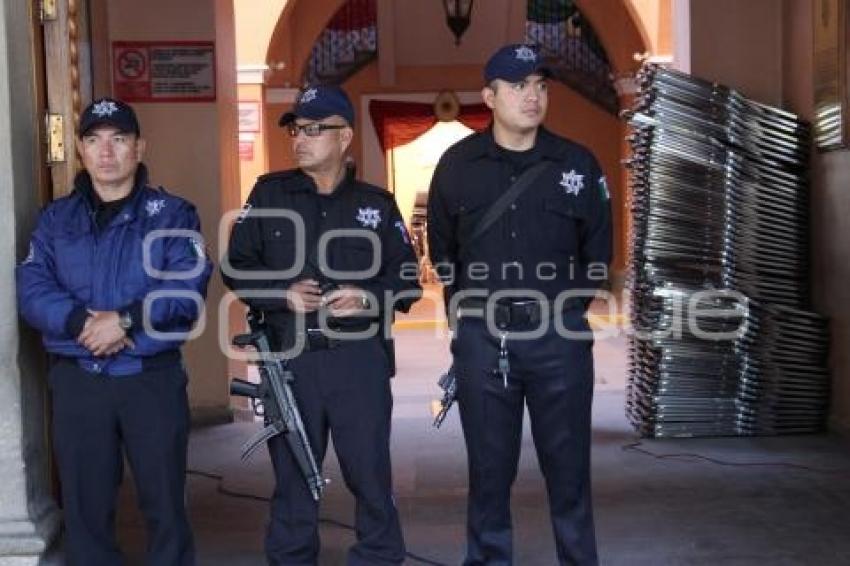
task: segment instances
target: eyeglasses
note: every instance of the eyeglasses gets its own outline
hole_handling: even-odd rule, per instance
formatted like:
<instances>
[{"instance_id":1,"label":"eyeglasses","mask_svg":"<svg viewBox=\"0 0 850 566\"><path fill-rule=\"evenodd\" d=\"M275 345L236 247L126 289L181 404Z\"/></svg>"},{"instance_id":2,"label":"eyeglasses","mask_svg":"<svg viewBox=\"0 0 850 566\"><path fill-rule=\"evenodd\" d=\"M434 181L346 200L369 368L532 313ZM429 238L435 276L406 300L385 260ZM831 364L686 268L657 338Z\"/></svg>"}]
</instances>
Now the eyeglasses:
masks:
<instances>
[{"instance_id":1,"label":"eyeglasses","mask_svg":"<svg viewBox=\"0 0 850 566\"><path fill-rule=\"evenodd\" d=\"M344 125L340 125L316 123L311 123L303 125L299 125L294 123L288 125L289 136L296 138L301 131L308 137L318 137L323 131L328 130L342 129L348 127Z\"/></svg>"}]
</instances>

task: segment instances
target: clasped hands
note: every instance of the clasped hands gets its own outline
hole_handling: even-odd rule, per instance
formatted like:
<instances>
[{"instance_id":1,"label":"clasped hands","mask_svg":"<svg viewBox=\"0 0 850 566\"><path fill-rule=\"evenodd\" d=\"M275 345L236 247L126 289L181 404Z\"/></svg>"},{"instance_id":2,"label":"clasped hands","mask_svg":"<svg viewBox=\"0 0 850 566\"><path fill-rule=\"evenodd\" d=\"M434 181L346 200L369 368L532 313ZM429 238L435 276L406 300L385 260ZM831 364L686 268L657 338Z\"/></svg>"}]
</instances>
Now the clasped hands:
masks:
<instances>
[{"instance_id":1,"label":"clasped hands","mask_svg":"<svg viewBox=\"0 0 850 566\"><path fill-rule=\"evenodd\" d=\"M119 323L119 313L115 311L95 311L89 310L89 314L82 331L76 341L85 347L96 357L103 357L112 355L128 347L132 349L136 346Z\"/></svg>"}]
</instances>

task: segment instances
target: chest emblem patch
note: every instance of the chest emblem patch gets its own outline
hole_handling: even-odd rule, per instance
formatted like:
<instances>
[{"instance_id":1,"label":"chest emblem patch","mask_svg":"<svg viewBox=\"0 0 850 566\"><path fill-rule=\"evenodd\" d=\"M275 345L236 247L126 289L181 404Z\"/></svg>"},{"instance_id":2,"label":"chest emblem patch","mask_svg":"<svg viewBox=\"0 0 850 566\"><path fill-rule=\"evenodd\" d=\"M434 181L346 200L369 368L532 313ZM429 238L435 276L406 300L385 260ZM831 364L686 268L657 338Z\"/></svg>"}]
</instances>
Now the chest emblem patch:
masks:
<instances>
[{"instance_id":1,"label":"chest emblem patch","mask_svg":"<svg viewBox=\"0 0 850 566\"><path fill-rule=\"evenodd\" d=\"M159 214L165 206L165 199L155 199L153 200L148 200L145 205L146 212L150 218Z\"/></svg>"},{"instance_id":2,"label":"chest emblem patch","mask_svg":"<svg viewBox=\"0 0 850 566\"><path fill-rule=\"evenodd\" d=\"M381 221L380 210L373 208L367 207L365 208L358 208L358 212L355 219L364 227L368 227L376 230Z\"/></svg>"},{"instance_id":3,"label":"chest emblem patch","mask_svg":"<svg viewBox=\"0 0 850 566\"><path fill-rule=\"evenodd\" d=\"M570 170L570 172L562 172L562 178L559 184L563 187L566 193L571 195L578 196L580 192L584 187L584 175L577 174L575 170Z\"/></svg>"}]
</instances>

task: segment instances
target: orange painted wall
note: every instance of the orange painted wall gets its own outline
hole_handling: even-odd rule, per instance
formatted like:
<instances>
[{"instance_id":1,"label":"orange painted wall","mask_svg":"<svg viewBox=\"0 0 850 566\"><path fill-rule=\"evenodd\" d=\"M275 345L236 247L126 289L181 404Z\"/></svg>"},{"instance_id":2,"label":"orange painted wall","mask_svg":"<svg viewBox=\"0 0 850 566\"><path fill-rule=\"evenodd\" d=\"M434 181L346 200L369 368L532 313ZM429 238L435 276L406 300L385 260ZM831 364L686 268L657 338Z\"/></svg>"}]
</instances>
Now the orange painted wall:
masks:
<instances>
[{"instance_id":1,"label":"orange painted wall","mask_svg":"<svg viewBox=\"0 0 850 566\"><path fill-rule=\"evenodd\" d=\"M144 3L130 0L110 0L99 35L100 41L196 40L215 41L217 98L215 102L156 103L152 102L133 104L150 145L145 160L150 167L152 181L193 202L198 210L205 239L212 257L218 257L218 225L222 208L230 206L238 193L238 167L236 161L235 131L236 65L232 4L230 0L186 0L179 2L168 0L150 0ZM225 291L219 277L214 275L210 282L206 308L207 322L204 332L196 339L188 342L184 348L190 380L188 389L193 418L199 422L229 419L228 362L220 350L218 336L219 319L218 304ZM109 53L109 44L96 44L97 61Z\"/></svg>"},{"instance_id":2,"label":"orange painted wall","mask_svg":"<svg viewBox=\"0 0 850 566\"><path fill-rule=\"evenodd\" d=\"M250 133L245 134L245 141L250 143L247 138L253 136L253 160L248 160L240 157L240 202L245 200L248 195L248 191L257 177L268 171L267 149L265 143L268 124L263 120L261 126L261 131L254 134ZM259 103L261 108L261 115L264 111L264 90L262 85L245 84L238 87L238 93L239 101L255 101Z\"/></svg>"},{"instance_id":3,"label":"orange painted wall","mask_svg":"<svg viewBox=\"0 0 850 566\"><path fill-rule=\"evenodd\" d=\"M672 35L672 0L624 0L623 4L629 11L634 21L638 23L642 38L650 55L661 56L668 56L672 55L673 40Z\"/></svg>"}]
</instances>

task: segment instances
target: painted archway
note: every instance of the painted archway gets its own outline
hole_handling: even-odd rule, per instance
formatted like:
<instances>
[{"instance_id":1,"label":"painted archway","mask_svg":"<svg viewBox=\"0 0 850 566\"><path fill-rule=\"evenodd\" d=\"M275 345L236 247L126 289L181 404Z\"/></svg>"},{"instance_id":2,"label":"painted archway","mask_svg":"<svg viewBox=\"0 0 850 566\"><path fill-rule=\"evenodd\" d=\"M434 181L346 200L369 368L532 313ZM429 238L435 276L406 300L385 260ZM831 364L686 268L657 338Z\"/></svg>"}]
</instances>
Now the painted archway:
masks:
<instances>
[{"instance_id":1,"label":"painted archway","mask_svg":"<svg viewBox=\"0 0 850 566\"><path fill-rule=\"evenodd\" d=\"M628 178L619 163L626 156L625 125L615 116L605 113L566 86L552 87L548 127L589 147L596 153L611 182L615 231L615 255L613 264L615 284L620 284L625 270L627 221L625 192ZM272 69L266 81L266 89L298 87L308 63L314 43L345 0L290 0L280 15L267 50L267 59ZM409 60L397 62L403 55L389 57L394 63L391 82L386 80L384 50L378 61L367 66L344 83L353 100L378 93L399 97L407 93L425 93L444 89L470 93L478 92L481 86L481 69L485 55L481 55L477 64L463 63L415 65ZM593 27L607 52L613 73L618 78L632 76L640 64L634 55L649 52L651 45L633 0L575 0L577 6ZM266 104L269 167L275 169L293 166L287 142L278 132L272 120L289 107L285 102ZM525 21L525 0L491 0L506 9L500 17ZM394 10L421 10L417 4L378 1L378 22L383 26ZM504 39L495 39L502 43L521 40L524 36L522 25L505 24L503 20L495 29L504 29ZM444 41L439 35L446 26L441 19L417 22L421 28L432 27L435 41ZM363 139L356 139L353 149L356 160L362 163L365 151ZM364 132L364 120L365 108L358 108L356 130ZM393 46L392 38L380 40L380 51ZM629 94L621 95L621 108L630 105ZM479 10L474 17L487 17L487 13ZM467 36L474 31L475 18ZM660 6L667 0L656 0ZM381 179L368 178L374 183ZM492 50L492 45L482 52Z\"/></svg>"}]
</instances>

